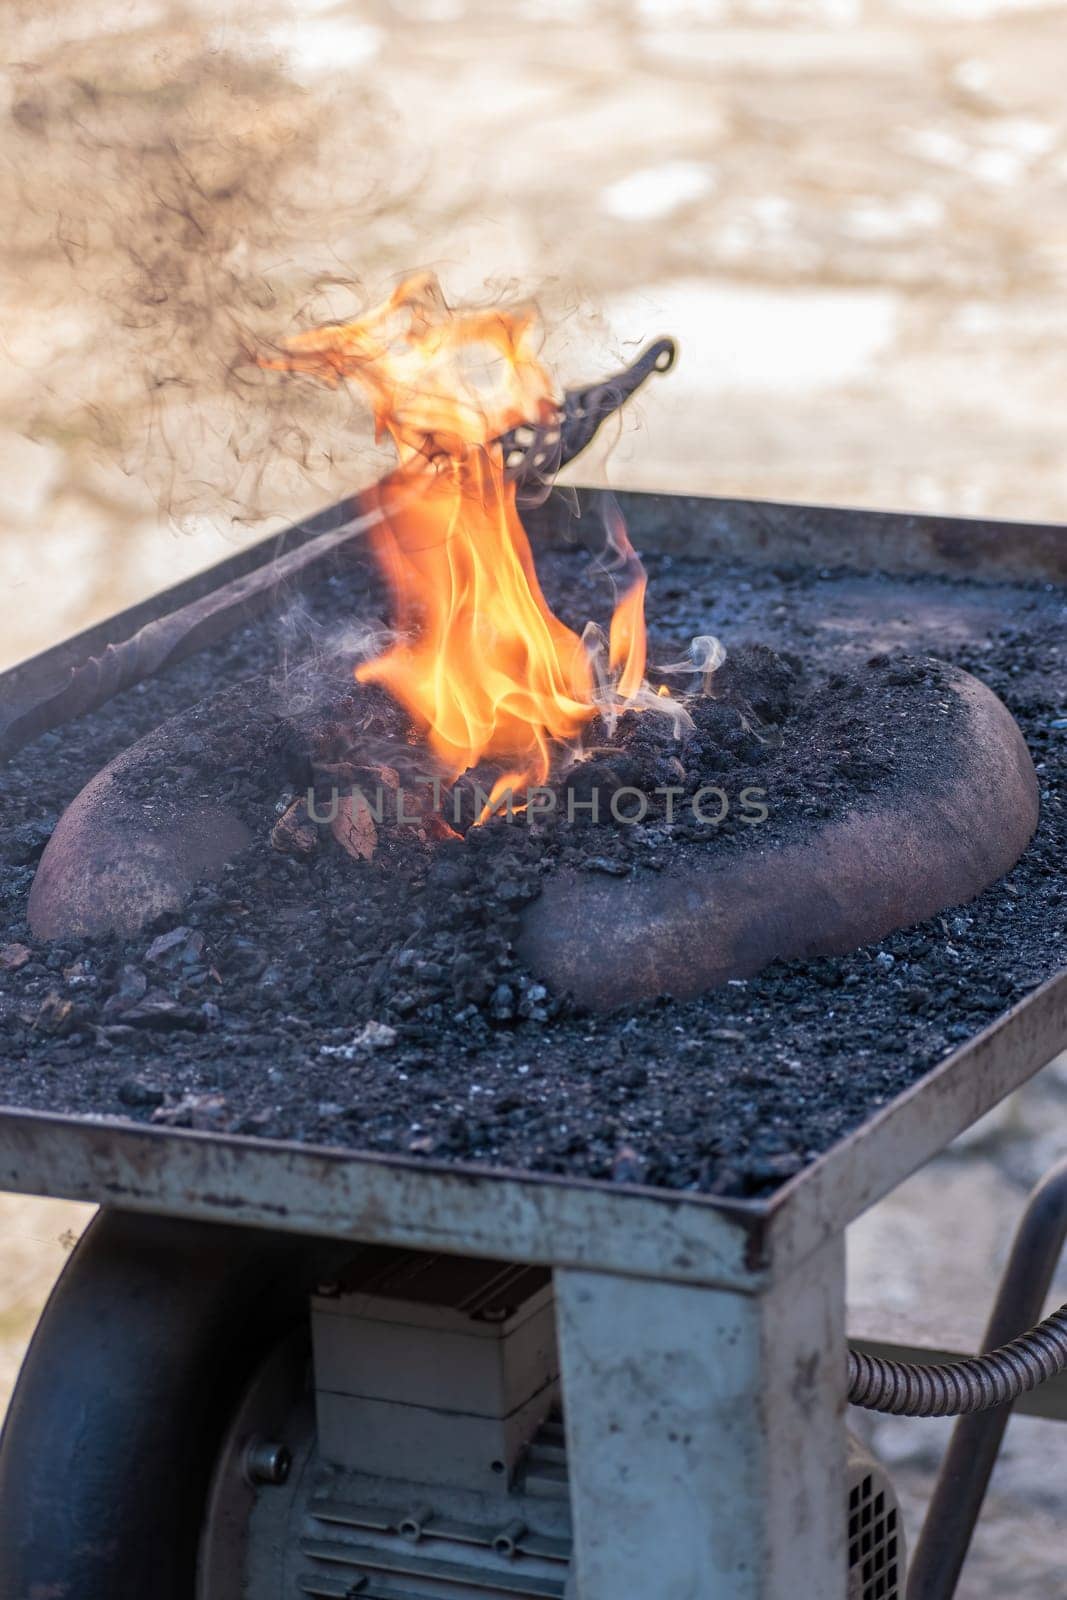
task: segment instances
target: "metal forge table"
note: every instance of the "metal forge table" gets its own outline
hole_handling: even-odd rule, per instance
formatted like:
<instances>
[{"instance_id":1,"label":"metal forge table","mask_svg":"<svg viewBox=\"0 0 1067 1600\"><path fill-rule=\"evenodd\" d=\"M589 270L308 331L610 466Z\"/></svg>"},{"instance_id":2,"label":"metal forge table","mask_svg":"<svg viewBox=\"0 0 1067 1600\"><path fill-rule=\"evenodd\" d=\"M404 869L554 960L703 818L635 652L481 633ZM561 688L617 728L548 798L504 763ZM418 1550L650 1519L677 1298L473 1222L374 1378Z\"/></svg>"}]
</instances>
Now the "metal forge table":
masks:
<instances>
[{"instance_id":1,"label":"metal forge table","mask_svg":"<svg viewBox=\"0 0 1067 1600\"><path fill-rule=\"evenodd\" d=\"M575 1549L567 1594L590 1600L845 1600L845 1227L1067 1045L1067 972L1032 992L765 1201L749 1202L466 1166L9 1109L0 1111L0 1188L88 1201L127 1212L552 1268ZM777 563L1067 583L1067 534L1062 529L630 494L621 500L636 545ZM95 648L278 553L271 541L8 674L1 693L20 698ZM329 517L286 537L290 548L330 527Z\"/></svg>"}]
</instances>

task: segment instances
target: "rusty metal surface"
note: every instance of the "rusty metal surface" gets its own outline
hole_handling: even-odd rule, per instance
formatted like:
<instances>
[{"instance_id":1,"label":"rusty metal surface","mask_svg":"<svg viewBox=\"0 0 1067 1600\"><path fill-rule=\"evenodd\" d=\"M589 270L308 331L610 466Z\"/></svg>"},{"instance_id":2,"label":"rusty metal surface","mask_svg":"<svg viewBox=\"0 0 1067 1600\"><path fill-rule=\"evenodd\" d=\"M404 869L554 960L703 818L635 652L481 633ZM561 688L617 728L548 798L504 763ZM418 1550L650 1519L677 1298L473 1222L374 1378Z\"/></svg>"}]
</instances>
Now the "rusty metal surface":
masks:
<instances>
[{"instance_id":1,"label":"rusty metal surface","mask_svg":"<svg viewBox=\"0 0 1067 1600\"><path fill-rule=\"evenodd\" d=\"M554 1263L638 1276L759 1291L800 1263L1067 1045L1067 972L1042 986L766 1201L741 1201L471 1166L444 1166L402 1158L12 1110L0 1110L0 1187L144 1210L371 1242Z\"/></svg>"},{"instance_id":2,"label":"rusty metal surface","mask_svg":"<svg viewBox=\"0 0 1067 1600\"><path fill-rule=\"evenodd\" d=\"M451 1166L283 1142L164 1129L6 1109L0 1115L0 1188L94 1200L105 1205L414 1248L448 1250L517 1261L550 1262L671 1280L755 1287L767 1275L759 1253L760 1209L744 1203L725 1205L672 1193L458 1165Z\"/></svg>"},{"instance_id":3,"label":"rusty metal surface","mask_svg":"<svg viewBox=\"0 0 1067 1600\"><path fill-rule=\"evenodd\" d=\"M844 1600L848 1586L845 1534L845 1436L840 1376L844 1361L844 1241L838 1238L757 1297L690 1285L646 1283L567 1269L555 1273L569 1484L575 1540L576 1591L586 1600Z\"/></svg>"},{"instance_id":4,"label":"rusty metal surface","mask_svg":"<svg viewBox=\"0 0 1067 1600\"><path fill-rule=\"evenodd\" d=\"M745 1202L471 1167L444 1167L402 1158L0 1109L0 1187L164 1213L392 1244L449 1250L759 1291L807 1257L1067 1046L1067 972L1038 988L764 1202ZM656 548L767 561L976 576L1067 580L1067 531L1060 528L630 494L620 498L636 542ZM27 675L54 673L70 660L69 647L61 647L0 678L0 696L25 689Z\"/></svg>"}]
</instances>

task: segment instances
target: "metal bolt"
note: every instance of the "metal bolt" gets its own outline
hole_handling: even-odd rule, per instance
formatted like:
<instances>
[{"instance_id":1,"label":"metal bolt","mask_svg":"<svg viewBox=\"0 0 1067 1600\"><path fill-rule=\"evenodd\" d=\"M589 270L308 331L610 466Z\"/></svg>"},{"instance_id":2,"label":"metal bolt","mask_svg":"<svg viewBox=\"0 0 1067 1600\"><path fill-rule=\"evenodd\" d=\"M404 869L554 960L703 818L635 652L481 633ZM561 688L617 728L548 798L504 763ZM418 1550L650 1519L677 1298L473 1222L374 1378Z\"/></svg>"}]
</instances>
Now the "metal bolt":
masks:
<instances>
[{"instance_id":1,"label":"metal bolt","mask_svg":"<svg viewBox=\"0 0 1067 1600\"><path fill-rule=\"evenodd\" d=\"M292 1463L291 1453L284 1443L254 1438L248 1445L245 1456L245 1475L251 1484L280 1486L287 1481Z\"/></svg>"},{"instance_id":2,"label":"metal bolt","mask_svg":"<svg viewBox=\"0 0 1067 1600\"><path fill-rule=\"evenodd\" d=\"M428 1505L420 1503L411 1509L400 1523L398 1529L402 1536L417 1543L423 1535L425 1526L434 1517L433 1509Z\"/></svg>"},{"instance_id":3,"label":"metal bolt","mask_svg":"<svg viewBox=\"0 0 1067 1600\"><path fill-rule=\"evenodd\" d=\"M492 1545L497 1553L511 1557L515 1557L518 1551L518 1544L520 1540L527 1531L527 1524L521 1519L514 1519L493 1536Z\"/></svg>"}]
</instances>

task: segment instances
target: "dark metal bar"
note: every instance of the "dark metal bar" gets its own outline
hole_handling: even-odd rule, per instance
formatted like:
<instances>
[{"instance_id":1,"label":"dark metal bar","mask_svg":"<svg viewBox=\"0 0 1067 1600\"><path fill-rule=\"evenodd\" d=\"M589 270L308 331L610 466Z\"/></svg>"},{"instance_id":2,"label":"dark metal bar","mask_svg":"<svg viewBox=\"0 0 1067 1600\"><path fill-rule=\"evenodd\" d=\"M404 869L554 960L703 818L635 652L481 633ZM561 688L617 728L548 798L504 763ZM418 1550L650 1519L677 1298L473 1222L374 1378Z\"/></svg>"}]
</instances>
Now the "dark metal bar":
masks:
<instances>
[{"instance_id":1,"label":"dark metal bar","mask_svg":"<svg viewBox=\"0 0 1067 1600\"><path fill-rule=\"evenodd\" d=\"M214 643L265 610L275 601L284 587L320 566L380 515L370 514L361 516L194 600L174 611L145 623L134 634L118 643L109 642L101 652L70 668L49 690L0 709L0 760L5 760L37 735L92 711L123 690Z\"/></svg>"},{"instance_id":2,"label":"dark metal bar","mask_svg":"<svg viewBox=\"0 0 1067 1600\"><path fill-rule=\"evenodd\" d=\"M519 505L536 504L546 498L555 475L591 443L602 422L621 408L653 372L668 372L676 359L676 346L670 338L662 338L649 345L630 366L610 378L583 388L566 390L561 411L551 424L514 430L500 439L508 475L517 483Z\"/></svg>"},{"instance_id":3,"label":"dark metal bar","mask_svg":"<svg viewBox=\"0 0 1067 1600\"><path fill-rule=\"evenodd\" d=\"M43 650L0 673L0 699L6 711L17 703L25 703L62 683L69 672L103 650L110 640L131 638L142 627L220 589L225 584L265 566L326 533L334 532L358 515L358 505L352 497L331 506L305 520L262 539Z\"/></svg>"},{"instance_id":4,"label":"dark metal bar","mask_svg":"<svg viewBox=\"0 0 1067 1600\"><path fill-rule=\"evenodd\" d=\"M952 1600L1012 1409L1008 1404L958 1421L944 1458L910 1568L906 1600ZM993 1350L1038 1321L1067 1237L1067 1159L1055 1167L1034 1191L1020 1221L983 1340L983 1350Z\"/></svg>"}]
</instances>

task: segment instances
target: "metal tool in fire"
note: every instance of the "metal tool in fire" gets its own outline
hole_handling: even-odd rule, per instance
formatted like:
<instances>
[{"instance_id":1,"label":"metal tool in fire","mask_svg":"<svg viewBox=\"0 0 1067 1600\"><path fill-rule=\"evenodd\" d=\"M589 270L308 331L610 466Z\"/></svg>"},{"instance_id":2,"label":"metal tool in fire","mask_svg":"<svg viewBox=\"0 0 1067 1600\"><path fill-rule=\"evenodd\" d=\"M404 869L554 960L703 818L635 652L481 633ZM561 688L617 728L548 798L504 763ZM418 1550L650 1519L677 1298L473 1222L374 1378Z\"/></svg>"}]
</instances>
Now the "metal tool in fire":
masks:
<instances>
[{"instance_id":1,"label":"metal tool in fire","mask_svg":"<svg viewBox=\"0 0 1067 1600\"><path fill-rule=\"evenodd\" d=\"M151 619L124 640L110 642L22 700L16 695L0 709L0 760L6 760L28 741L105 703L116 694L226 636L235 627L261 614L289 587L327 565L385 516L385 507L363 512L355 499L329 518L331 526L320 532L313 521L299 544L280 550L274 559L161 617ZM650 344L628 367L597 383L566 390L559 411L550 418L513 427L500 437L507 480L515 484L521 505L542 500L556 474L588 448L600 427L634 395L651 374L667 372L675 361L676 345L663 337Z\"/></svg>"}]
</instances>

